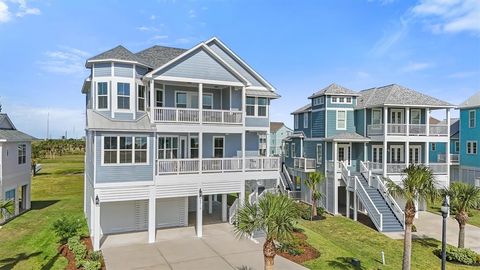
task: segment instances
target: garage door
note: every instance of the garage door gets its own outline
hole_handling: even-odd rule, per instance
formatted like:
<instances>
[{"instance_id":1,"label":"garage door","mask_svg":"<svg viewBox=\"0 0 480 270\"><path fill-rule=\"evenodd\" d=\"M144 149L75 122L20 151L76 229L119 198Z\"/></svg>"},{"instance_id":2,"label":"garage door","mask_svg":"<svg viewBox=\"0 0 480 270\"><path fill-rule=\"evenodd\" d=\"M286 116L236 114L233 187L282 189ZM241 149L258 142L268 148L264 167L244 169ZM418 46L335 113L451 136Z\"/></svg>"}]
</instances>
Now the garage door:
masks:
<instances>
[{"instance_id":1,"label":"garage door","mask_svg":"<svg viewBox=\"0 0 480 270\"><path fill-rule=\"evenodd\" d=\"M100 221L103 234L107 234L124 232L133 231L146 230L148 222L148 200L140 200L138 201L112 202L102 203L100 212L101 216Z\"/></svg>"},{"instance_id":2,"label":"garage door","mask_svg":"<svg viewBox=\"0 0 480 270\"><path fill-rule=\"evenodd\" d=\"M180 197L178 198L167 198L157 199L156 204L156 220L157 228L173 227L180 226L184 226L188 225L188 221L187 212L188 208L187 201L187 197Z\"/></svg>"}]
</instances>

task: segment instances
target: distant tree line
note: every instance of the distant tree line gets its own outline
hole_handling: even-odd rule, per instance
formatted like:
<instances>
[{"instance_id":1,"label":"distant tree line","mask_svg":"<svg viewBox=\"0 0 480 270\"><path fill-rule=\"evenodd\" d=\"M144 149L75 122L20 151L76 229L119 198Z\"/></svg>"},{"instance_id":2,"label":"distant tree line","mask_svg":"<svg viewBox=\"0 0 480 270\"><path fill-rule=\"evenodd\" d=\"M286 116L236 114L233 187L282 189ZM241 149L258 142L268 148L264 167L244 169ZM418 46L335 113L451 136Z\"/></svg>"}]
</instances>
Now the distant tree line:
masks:
<instances>
[{"instance_id":1,"label":"distant tree line","mask_svg":"<svg viewBox=\"0 0 480 270\"><path fill-rule=\"evenodd\" d=\"M32 161L32 172L35 176L35 169L37 164L43 159L53 159L59 156L71 154L80 154L84 153L85 149L85 141L80 139L49 139L47 140L40 140L32 142L32 153L31 157Z\"/></svg>"}]
</instances>

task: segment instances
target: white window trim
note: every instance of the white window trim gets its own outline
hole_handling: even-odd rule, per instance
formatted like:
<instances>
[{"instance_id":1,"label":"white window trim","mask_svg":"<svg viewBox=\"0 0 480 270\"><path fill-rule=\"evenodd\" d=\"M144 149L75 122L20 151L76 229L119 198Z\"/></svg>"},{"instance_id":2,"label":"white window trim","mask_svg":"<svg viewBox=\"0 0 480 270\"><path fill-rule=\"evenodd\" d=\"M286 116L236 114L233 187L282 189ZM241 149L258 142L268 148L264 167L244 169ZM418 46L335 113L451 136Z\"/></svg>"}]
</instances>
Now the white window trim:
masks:
<instances>
[{"instance_id":1,"label":"white window trim","mask_svg":"<svg viewBox=\"0 0 480 270\"><path fill-rule=\"evenodd\" d=\"M461 152L460 151L460 145L459 141L455 141L454 144L454 151L457 153Z\"/></svg>"},{"instance_id":2,"label":"white window trim","mask_svg":"<svg viewBox=\"0 0 480 270\"><path fill-rule=\"evenodd\" d=\"M135 100L136 94L132 95L132 83L129 81L115 81L116 91L115 90L115 95L116 109L119 111L125 112L132 111L134 107L135 106L132 106L132 100ZM129 96L123 95L119 95L118 92L118 83L127 84L129 85ZM128 97L129 99L129 107L128 109L124 108L119 108L118 99L120 97ZM134 102L133 104L135 104L137 102L133 101ZM136 89L133 90L136 92Z\"/></svg>"},{"instance_id":3,"label":"white window trim","mask_svg":"<svg viewBox=\"0 0 480 270\"><path fill-rule=\"evenodd\" d=\"M300 114L295 114L294 117L294 128L297 129L298 129L298 117L299 119L298 115Z\"/></svg>"},{"instance_id":4,"label":"white window trim","mask_svg":"<svg viewBox=\"0 0 480 270\"><path fill-rule=\"evenodd\" d=\"M105 167L112 166L145 166L150 165L150 140L149 136L141 136L119 135L102 135L101 138L101 166L107 166ZM117 147L116 152L117 158L116 163L104 163L104 138L107 137L116 137L117 139ZM120 137L132 137L132 163L120 163ZM135 160L135 137L143 137L147 138L147 144L146 163L136 163Z\"/></svg>"},{"instance_id":5,"label":"white window trim","mask_svg":"<svg viewBox=\"0 0 480 270\"><path fill-rule=\"evenodd\" d=\"M383 120L382 109L374 108L376 109L372 109L371 116L371 124L373 125L377 125L375 124L374 123L374 111L376 111L380 112L379 116L380 114L379 124L380 126L383 122Z\"/></svg>"},{"instance_id":6,"label":"white window trim","mask_svg":"<svg viewBox=\"0 0 480 270\"><path fill-rule=\"evenodd\" d=\"M478 153L478 142L476 141L467 141L466 144L466 153L469 155L477 155ZM468 151L468 145L471 144L471 152ZM475 146L476 152L474 153L473 151L474 147L473 149L473 144L475 144L476 148Z\"/></svg>"},{"instance_id":7,"label":"white window trim","mask_svg":"<svg viewBox=\"0 0 480 270\"><path fill-rule=\"evenodd\" d=\"M95 102L94 100L96 110L99 111L109 111L110 109L110 97L111 99L110 90L110 83L107 81L95 81L94 85L95 89L94 93L95 97ZM98 91L98 84L100 83L106 83L107 85L107 108L99 108L98 103L98 96L99 98Z\"/></svg>"},{"instance_id":8,"label":"white window trim","mask_svg":"<svg viewBox=\"0 0 480 270\"><path fill-rule=\"evenodd\" d=\"M352 143L341 143L337 144L337 157L334 158L337 160L338 160L339 151L338 148L343 147L347 147L347 166L351 166L352 152Z\"/></svg>"},{"instance_id":9,"label":"white window trim","mask_svg":"<svg viewBox=\"0 0 480 270\"><path fill-rule=\"evenodd\" d=\"M292 143L290 149L291 153L291 157L294 158L295 158L295 153L296 155L295 150L296 150L295 147L295 143Z\"/></svg>"},{"instance_id":10,"label":"white window trim","mask_svg":"<svg viewBox=\"0 0 480 270\"><path fill-rule=\"evenodd\" d=\"M414 125L420 125L422 121L421 120L422 116L421 114L421 110L419 109L411 109L410 112L410 123ZM413 123L412 120L414 119L413 116L413 112L418 112L419 118L419 122L417 123Z\"/></svg>"},{"instance_id":11,"label":"white window trim","mask_svg":"<svg viewBox=\"0 0 480 270\"><path fill-rule=\"evenodd\" d=\"M334 104L352 104L353 102L353 98L350 96L332 96L331 99L331 103ZM339 98L344 98L344 101L342 102L338 101L341 99ZM347 102L347 97L350 98L350 102ZM336 98L336 100L334 103L333 98Z\"/></svg>"},{"instance_id":12,"label":"white window trim","mask_svg":"<svg viewBox=\"0 0 480 270\"><path fill-rule=\"evenodd\" d=\"M313 104L314 106L323 105L324 103L324 98L322 95L321 97L317 97L313 99Z\"/></svg>"},{"instance_id":13,"label":"white window trim","mask_svg":"<svg viewBox=\"0 0 480 270\"><path fill-rule=\"evenodd\" d=\"M322 164L323 160L323 145L321 144L317 144L316 147L316 163L318 164ZM320 152L319 150L320 148Z\"/></svg>"},{"instance_id":14,"label":"white window trim","mask_svg":"<svg viewBox=\"0 0 480 270\"><path fill-rule=\"evenodd\" d=\"M468 122L469 128L475 128L476 126L476 110L469 110L468 113ZM471 112L473 112L473 127L471 124Z\"/></svg>"},{"instance_id":15,"label":"white window trim","mask_svg":"<svg viewBox=\"0 0 480 270\"><path fill-rule=\"evenodd\" d=\"M155 93L154 104L155 102L154 107L157 108L162 108L166 107L165 104L165 92L163 88L155 88ZM159 90L162 94L162 107L157 107L157 101L156 96L157 98L157 93ZM176 97L175 98L176 100Z\"/></svg>"},{"instance_id":16,"label":"white window trim","mask_svg":"<svg viewBox=\"0 0 480 270\"><path fill-rule=\"evenodd\" d=\"M339 130L347 130L347 120L348 116L347 115L347 111L345 110L337 110L336 113L336 129ZM345 117L344 122L345 120L345 126L344 128L340 128L339 125L339 112L343 112L345 113Z\"/></svg>"},{"instance_id":17,"label":"white window trim","mask_svg":"<svg viewBox=\"0 0 480 270\"><path fill-rule=\"evenodd\" d=\"M254 99L254 105L245 103L245 113L246 111L247 106L253 106L254 108L254 115L246 115L246 117L250 117L265 118L269 118L269 100L268 98L260 97L249 96L245 97L248 98L249 97ZM267 108L266 109L266 115L264 116L259 116L258 113L258 108L259 106ZM260 105L258 104L258 100L259 98L263 98L266 99L266 105Z\"/></svg>"},{"instance_id":18,"label":"white window trim","mask_svg":"<svg viewBox=\"0 0 480 270\"><path fill-rule=\"evenodd\" d=\"M223 140L222 154L222 158L225 158L225 145L226 139L225 141L225 136L213 136L212 139L212 158L216 158L215 155L215 139L218 138L222 138Z\"/></svg>"},{"instance_id":19,"label":"white window trim","mask_svg":"<svg viewBox=\"0 0 480 270\"><path fill-rule=\"evenodd\" d=\"M19 143L18 145L17 143L17 165L23 165L27 163L27 144L23 143ZM21 147L22 147L22 151L23 153L23 148L25 149L23 155L21 156L19 155L19 151L18 148ZM20 157L25 157L23 158L25 158L25 162L20 163L19 160Z\"/></svg>"},{"instance_id":20,"label":"white window trim","mask_svg":"<svg viewBox=\"0 0 480 270\"><path fill-rule=\"evenodd\" d=\"M304 118L303 124L303 128L308 128L309 126L309 114L310 113L307 112L303 113L303 120Z\"/></svg>"},{"instance_id":21,"label":"white window trim","mask_svg":"<svg viewBox=\"0 0 480 270\"><path fill-rule=\"evenodd\" d=\"M203 102L203 96L211 96L212 103L211 104L211 109L206 109L204 110L213 110L214 108L214 94L212 93L203 93L202 100L202 109L205 109L203 108L204 103Z\"/></svg>"},{"instance_id":22,"label":"white window trim","mask_svg":"<svg viewBox=\"0 0 480 270\"><path fill-rule=\"evenodd\" d=\"M404 163L405 161L405 151L404 145L390 145L390 152L388 153L387 160L387 162L389 158L390 160L391 161L386 163L393 163L392 158L391 160L393 149L394 148L400 148L400 161L396 162L399 163ZM381 153L384 154L386 153Z\"/></svg>"},{"instance_id":23,"label":"white window trim","mask_svg":"<svg viewBox=\"0 0 480 270\"><path fill-rule=\"evenodd\" d=\"M371 161L374 162L376 161L373 161L375 156L374 153L374 149L377 149L378 157L380 157L380 155L379 154L381 150L382 152L382 160L379 160L375 162L377 163L381 163L382 165L383 161L383 154L384 156L383 150L383 146L379 145L372 145L371 150Z\"/></svg>"},{"instance_id":24,"label":"white window trim","mask_svg":"<svg viewBox=\"0 0 480 270\"><path fill-rule=\"evenodd\" d=\"M188 154L188 158L192 159L191 154L191 150L193 149L197 149L198 151L198 156L200 153L200 151L199 150L201 146L199 145L201 144L199 144L197 148L192 148L191 144L191 140L196 138L198 141L198 143L200 143L199 138L199 136L197 135L191 135L188 139L187 148L188 148L187 150ZM199 155L196 159L199 159L200 157Z\"/></svg>"},{"instance_id":25,"label":"white window trim","mask_svg":"<svg viewBox=\"0 0 480 270\"><path fill-rule=\"evenodd\" d=\"M163 138L165 142L166 140L166 138L176 138L177 140L177 147L175 148L170 148L170 150L175 149L177 150L177 158L174 159L179 159L178 156L180 149L179 151L180 140L180 136L178 135L158 135L156 139L156 149L155 149L157 156L157 160L158 158L158 154L159 148L158 139L161 138ZM164 154L164 158L160 160L173 160L171 159L166 159ZM165 150L167 148L164 148L164 152Z\"/></svg>"},{"instance_id":26,"label":"white window trim","mask_svg":"<svg viewBox=\"0 0 480 270\"><path fill-rule=\"evenodd\" d=\"M175 90L174 92L175 94L174 98L175 102L175 108L186 109L188 109L188 104L189 106L188 102L189 98L188 97L188 92L184 91L179 91ZM182 93L186 95L186 100L185 107L178 107L177 96L178 93Z\"/></svg>"},{"instance_id":27,"label":"white window trim","mask_svg":"<svg viewBox=\"0 0 480 270\"><path fill-rule=\"evenodd\" d=\"M137 111L142 111L139 109L140 107L140 100L143 99L144 106L144 110L143 111L147 111L147 99L146 92L147 94L146 87L147 86L140 85L138 84L136 85L137 87L136 97L137 101ZM142 87L144 88L144 94L143 98L140 98L139 92L139 88Z\"/></svg>"}]
</instances>

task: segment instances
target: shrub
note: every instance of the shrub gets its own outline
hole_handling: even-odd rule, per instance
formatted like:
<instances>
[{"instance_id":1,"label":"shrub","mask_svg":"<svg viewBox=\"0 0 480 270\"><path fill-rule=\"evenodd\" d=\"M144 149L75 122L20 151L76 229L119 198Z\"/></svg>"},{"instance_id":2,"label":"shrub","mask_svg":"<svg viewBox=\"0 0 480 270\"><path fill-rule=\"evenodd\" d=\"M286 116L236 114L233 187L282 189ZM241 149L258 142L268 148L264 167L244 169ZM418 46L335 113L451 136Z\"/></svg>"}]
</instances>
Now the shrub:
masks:
<instances>
[{"instance_id":1,"label":"shrub","mask_svg":"<svg viewBox=\"0 0 480 270\"><path fill-rule=\"evenodd\" d=\"M63 216L57 220L53 223L53 228L55 232L55 234L59 237L62 244L66 242L66 240L74 236L78 235L80 230L82 226L82 222L79 220L72 217L69 217Z\"/></svg>"},{"instance_id":2,"label":"shrub","mask_svg":"<svg viewBox=\"0 0 480 270\"><path fill-rule=\"evenodd\" d=\"M297 240L293 240L291 241L278 244L280 245L277 247L280 252L282 252L287 253L291 255L296 256L303 254L304 252L300 247L300 242Z\"/></svg>"},{"instance_id":3,"label":"shrub","mask_svg":"<svg viewBox=\"0 0 480 270\"><path fill-rule=\"evenodd\" d=\"M452 246L447 246L446 251L446 260L449 261L455 262L468 265L473 265L480 264L480 257L477 253L470 249L464 248L459 248ZM434 250L434 252L437 256L441 258L441 248L438 248Z\"/></svg>"},{"instance_id":4,"label":"shrub","mask_svg":"<svg viewBox=\"0 0 480 270\"><path fill-rule=\"evenodd\" d=\"M311 210L311 206L308 205L303 203L298 203L297 205L299 210L300 216L303 219L307 220L311 220L312 215Z\"/></svg>"},{"instance_id":5,"label":"shrub","mask_svg":"<svg viewBox=\"0 0 480 270\"><path fill-rule=\"evenodd\" d=\"M87 250L86 246L82 243L79 236L74 236L70 238L69 237L67 244L69 248L74 254L77 268L78 268L82 265L83 261L87 254Z\"/></svg>"},{"instance_id":6,"label":"shrub","mask_svg":"<svg viewBox=\"0 0 480 270\"><path fill-rule=\"evenodd\" d=\"M84 260L81 262L81 266L83 266L84 270L97 270L101 269L101 265L100 261L90 260Z\"/></svg>"},{"instance_id":7,"label":"shrub","mask_svg":"<svg viewBox=\"0 0 480 270\"><path fill-rule=\"evenodd\" d=\"M322 207L317 207L317 215L319 216L323 216L325 213L326 212L324 208Z\"/></svg>"}]
</instances>

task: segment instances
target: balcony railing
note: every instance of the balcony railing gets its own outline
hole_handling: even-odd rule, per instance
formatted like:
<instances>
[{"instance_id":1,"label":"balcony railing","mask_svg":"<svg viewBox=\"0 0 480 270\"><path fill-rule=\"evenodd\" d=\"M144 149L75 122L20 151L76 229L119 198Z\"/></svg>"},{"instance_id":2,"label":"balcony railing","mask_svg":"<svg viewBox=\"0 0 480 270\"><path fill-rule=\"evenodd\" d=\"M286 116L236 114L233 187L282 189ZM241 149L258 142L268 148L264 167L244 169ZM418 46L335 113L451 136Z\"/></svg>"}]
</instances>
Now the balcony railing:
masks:
<instances>
[{"instance_id":1,"label":"balcony railing","mask_svg":"<svg viewBox=\"0 0 480 270\"><path fill-rule=\"evenodd\" d=\"M209 110L205 109L201 110L192 108L154 108L154 121L160 123L200 123L200 110L202 113L203 123L217 124L242 124L243 114L241 111L219 110Z\"/></svg>"},{"instance_id":2,"label":"balcony railing","mask_svg":"<svg viewBox=\"0 0 480 270\"><path fill-rule=\"evenodd\" d=\"M389 123L387 126L387 135L400 136L406 136L408 130L408 134L412 136L427 136L427 126L428 128L428 136L448 136L448 130L447 125L442 125L412 124L393 124ZM372 124L367 126L367 136L379 136L384 135L384 124Z\"/></svg>"},{"instance_id":3,"label":"balcony railing","mask_svg":"<svg viewBox=\"0 0 480 270\"><path fill-rule=\"evenodd\" d=\"M201 160L199 159L175 159L157 160L157 175L186 174L211 173L234 172L239 172L243 170L243 158L206 158ZM278 171L280 168L280 159L277 157L250 157L245 159L245 171Z\"/></svg>"},{"instance_id":4,"label":"balcony railing","mask_svg":"<svg viewBox=\"0 0 480 270\"><path fill-rule=\"evenodd\" d=\"M450 163L453 164L459 164L459 154L450 154ZM446 158L446 154L438 154L437 157L438 162L441 163L445 163L447 162Z\"/></svg>"},{"instance_id":5,"label":"balcony railing","mask_svg":"<svg viewBox=\"0 0 480 270\"><path fill-rule=\"evenodd\" d=\"M315 159L311 159L300 157L295 157L294 160L294 167L305 171L311 171L315 170L316 166L316 161Z\"/></svg>"}]
</instances>

